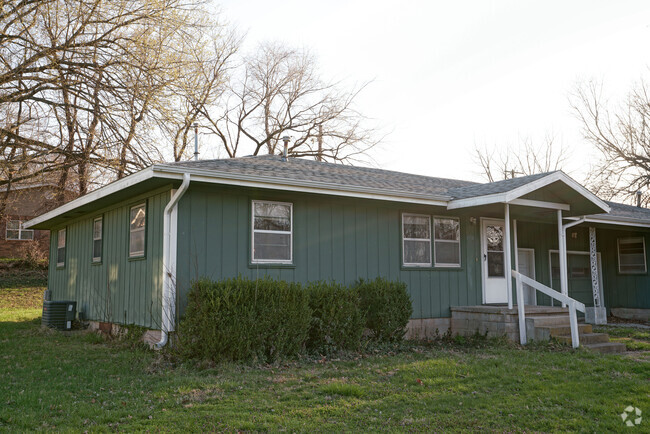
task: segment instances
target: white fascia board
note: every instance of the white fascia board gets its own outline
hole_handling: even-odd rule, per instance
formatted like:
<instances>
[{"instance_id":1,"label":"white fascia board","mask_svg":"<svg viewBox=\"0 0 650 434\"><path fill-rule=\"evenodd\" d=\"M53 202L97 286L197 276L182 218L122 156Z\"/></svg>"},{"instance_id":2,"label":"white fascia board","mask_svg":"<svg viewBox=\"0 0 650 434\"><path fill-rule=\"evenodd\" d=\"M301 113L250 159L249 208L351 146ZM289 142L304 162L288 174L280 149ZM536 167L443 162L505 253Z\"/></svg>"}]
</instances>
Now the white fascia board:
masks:
<instances>
[{"instance_id":1,"label":"white fascia board","mask_svg":"<svg viewBox=\"0 0 650 434\"><path fill-rule=\"evenodd\" d=\"M584 219L585 222L594 223L615 225L637 227L650 228L650 222L636 219L620 217L614 217L605 215L601 217L599 216L590 216ZM566 219L574 219L573 217Z\"/></svg>"},{"instance_id":2,"label":"white fascia board","mask_svg":"<svg viewBox=\"0 0 650 434\"><path fill-rule=\"evenodd\" d=\"M96 200L124 189L139 183L153 177L154 175L153 169L150 167L93 191L81 197L67 203L53 210L43 214L25 223L23 227L29 228L43 222L59 216Z\"/></svg>"},{"instance_id":3,"label":"white fascia board","mask_svg":"<svg viewBox=\"0 0 650 434\"><path fill-rule=\"evenodd\" d=\"M484 205L499 203L506 203L506 198L505 193L497 193L499 194L494 194L469 198L453 200L448 203L447 208L449 210L453 209L466 208Z\"/></svg>"},{"instance_id":4,"label":"white fascia board","mask_svg":"<svg viewBox=\"0 0 650 434\"><path fill-rule=\"evenodd\" d=\"M551 202L534 200L520 199L514 199L509 202L509 204L514 205L542 208L559 210L568 211L570 210L570 205L566 204Z\"/></svg>"},{"instance_id":5,"label":"white fascia board","mask_svg":"<svg viewBox=\"0 0 650 434\"><path fill-rule=\"evenodd\" d=\"M610 212L610 207L603 201L584 187L562 172L555 172L546 176L506 192L470 198L449 201L448 209L456 209L498 203L511 203L523 196L553 183L557 181L561 181L574 190L593 203L605 212Z\"/></svg>"},{"instance_id":6,"label":"white fascia board","mask_svg":"<svg viewBox=\"0 0 650 434\"><path fill-rule=\"evenodd\" d=\"M418 195L395 191L354 186L344 186L306 180L287 179L265 176L238 174L208 170L194 169L157 165L152 167L157 177L172 179L182 179L182 173L191 173L193 181L238 186L287 191L300 192L389 201L401 202L445 207L448 203L448 197L444 196Z\"/></svg>"}]
</instances>

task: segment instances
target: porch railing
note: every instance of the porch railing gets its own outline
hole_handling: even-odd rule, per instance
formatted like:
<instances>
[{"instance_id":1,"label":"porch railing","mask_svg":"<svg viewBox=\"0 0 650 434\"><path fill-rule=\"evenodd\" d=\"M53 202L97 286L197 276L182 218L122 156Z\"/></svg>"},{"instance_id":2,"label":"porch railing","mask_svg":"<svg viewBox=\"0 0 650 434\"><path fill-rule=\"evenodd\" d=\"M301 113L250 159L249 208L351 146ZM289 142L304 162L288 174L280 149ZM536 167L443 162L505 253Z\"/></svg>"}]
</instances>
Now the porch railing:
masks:
<instances>
[{"instance_id":1,"label":"porch railing","mask_svg":"<svg viewBox=\"0 0 650 434\"><path fill-rule=\"evenodd\" d=\"M580 302L534 280L512 269L512 276L516 281L516 292L518 311L519 323L520 341L522 345L527 344L525 313L525 306L523 292L523 284L526 284L536 290L568 306L569 312L572 343L573 348L579 347L579 333L576 310L585 313L585 305Z\"/></svg>"}]
</instances>

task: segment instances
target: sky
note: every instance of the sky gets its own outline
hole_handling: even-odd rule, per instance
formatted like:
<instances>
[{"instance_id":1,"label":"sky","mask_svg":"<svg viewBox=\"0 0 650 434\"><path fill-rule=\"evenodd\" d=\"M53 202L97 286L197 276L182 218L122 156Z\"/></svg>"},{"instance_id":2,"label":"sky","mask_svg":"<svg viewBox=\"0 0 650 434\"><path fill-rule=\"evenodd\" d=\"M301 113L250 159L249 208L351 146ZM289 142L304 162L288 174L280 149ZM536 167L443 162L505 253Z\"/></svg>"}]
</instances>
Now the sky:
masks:
<instances>
[{"instance_id":1,"label":"sky","mask_svg":"<svg viewBox=\"0 0 650 434\"><path fill-rule=\"evenodd\" d=\"M582 137L580 124L571 111L569 99L577 84L591 80L602 82L605 96L615 102L642 78L650 76L650 1L448 1L398 1L331 0L326 2L300 1L225 0L217 3L223 18L246 35L242 50L253 50L260 42L275 41L310 50L317 58L322 77L352 86L372 81L357 99L357 108L387 135L380 146L371 152L375 167L431 176L476 180L482 180L474 155L474 147L516 147L525 137L540 145L549 133L570 150L570 159L563 169L580 182L599 155Z\"/></svg>"}]
</instances>

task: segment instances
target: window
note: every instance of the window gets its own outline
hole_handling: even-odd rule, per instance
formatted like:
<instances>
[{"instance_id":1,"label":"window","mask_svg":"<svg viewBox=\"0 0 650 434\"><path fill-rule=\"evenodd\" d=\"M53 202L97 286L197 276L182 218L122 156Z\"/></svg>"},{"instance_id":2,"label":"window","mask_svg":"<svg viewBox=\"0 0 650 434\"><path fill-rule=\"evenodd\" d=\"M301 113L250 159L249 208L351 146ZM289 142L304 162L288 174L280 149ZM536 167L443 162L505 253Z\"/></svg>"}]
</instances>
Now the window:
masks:
<instances>
[{"instance_id":1,"label":"window","mask_svg":"<svg viewBox=\"0 0 650 434\"><path fill-rule=\"evenodd\" d=\"M57 267L62 267L65 265L66 247L66 228L59 230L57 234Z\"/></svg>"},{"instance_id":2,"label":"window","mask_svg":"<svg viewBox=\"0 0 650 434\"><path fill-rule=\"evenodd\" d=\"M98 217L93 220L93 247L92 262L95 263L101 262L102 258L102 244L103 232L102 234L103 226L103 221L102 217Z\"/></svg>"},{"instance_id":3,"label":"window","mask_svg":"<svg viewBox=\"0 0 650 434\"><path fill-rule=\"evenodd\" d=\"M460 258L460 220L453 218L434 218L434 244L435 266L446 267L460 267L461 263Z\"/></svg>"},{"instance_id":4,"label":"window","mask_svg":"<svg viewBox=\"0 0 650 434\"><path fill-rule=\"evenodd\" d=\"M130 208L130 229L129 252L129 257L135 257L144 256L145 252L145 238L146 216L146 204L143 203Z\"/></svg>"},{"instance_id":5,"label":"window","mask_svg":"<svg viewBox=\"0 0 650 434\"><path fill-rule=\"evenodd\" d=\"M34 230L30 229L23 229L23 222L18 220L11 220L7 222L6 229L6 240L33 240L34 236Z\"/></svg>"},{"instance_id":6,"label":"window","mask_svg":"<svg viewBox=\"0 0 650 434\"><path fill-rule=\"evenodd\" d=\"M402 221L403 243L403 265L410 266L431 266L431 232L430 217L425 215L407 214L402 214Z\"/></svg>"},{"instance_id":7,"label":"window","mask_svg":"<svg viewBox=\"0 0 650 434\"><path fill-rule=\"evenodd\" d=\"M257 201L252 201L253 220L252 241L252 262L257 263L292 263L292 204L288 203Z\"/></svg>"},{"instance_id":8,"label":"window","mask_svg":"<svg viewBox=\"0 0 650 434\"><path fill-rule=\"evenodd\" d=\"M626 274L639 274L646 273L645 239L641 237L636 238L618 238L618 245L619 273Z\"/></svg>"}]
</instances>

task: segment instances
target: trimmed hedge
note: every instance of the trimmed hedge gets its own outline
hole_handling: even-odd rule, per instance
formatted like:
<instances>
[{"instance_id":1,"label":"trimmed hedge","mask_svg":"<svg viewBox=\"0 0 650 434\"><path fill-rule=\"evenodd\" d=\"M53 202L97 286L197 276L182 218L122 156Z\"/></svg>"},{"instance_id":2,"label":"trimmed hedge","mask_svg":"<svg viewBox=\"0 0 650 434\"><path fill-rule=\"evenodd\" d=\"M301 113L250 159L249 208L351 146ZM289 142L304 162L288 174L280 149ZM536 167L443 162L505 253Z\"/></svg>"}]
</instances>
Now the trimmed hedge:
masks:
<instances>
[{"instance_id":1,"label":"trimmed hedge","mask_svg":"<svg viewBox=\"0 0 650 434\"><path fill-rule=\"evenodd\" d=\"M311 315L307 295L298 284L272 280L268 278L253 280L245 279L240 277L217 282L206 280L195 281L189 295L188 305L184 319L180 324L181 351L191 358L209 359L216 362L227 361L254 361L271 362L283 358L295 356L302 351L308 334Z\"/></svg>"},{"instance_id":2,"label":"trimmed hedge","mask_svg":"<svg viewBox=\"0 0 650 434\"><path fill-rule=\"evenodd\" d=\"M394 342L403 339L406 331L406 326L412 314L412 303L405 284L401 282L393 282L382 278L378 278L372 281L366 281L361 279L356 283L355 287L359 294L361 310L366 319L366 326L369 330L373 338L381 342Z\"/></svg>"},{"instance_id":3,"label":"trimmed hedge","mask_svg":"<svg viewBox=\"0 0 650 434\"><path fill-rule=\"evenodd\" d=\"M179 324L179 351L184 357L212 360L216 362L231 361L249 361L270 362L296 356L305 350L326 354L338 351L359 349L365 329L369 329L371 337L380 342L393 342L402 339L412 312L411 301L404 284L380 279L369 281L360 280L351 289L336 283L315 282L303 287L299 284L265 278L255 280L240 277L217 282L204 279L194 282L189 293L188 304L183 320Z\"/></svg>"},{"instance_id":4,"label":"trimmed hedge","mask_svg":"<svg viewBox=\"0 0 650 434\"><path fill-rule=\"evenodd\" d=\"M365 320L359 308L359 297L358 292L337 283L314 282L308 285L306 289L309 299L309 306L313 312L306 346L309 350L327 354L342 350L355 350L359 348L365 325Z\"/></svg>"}]
</instances>

